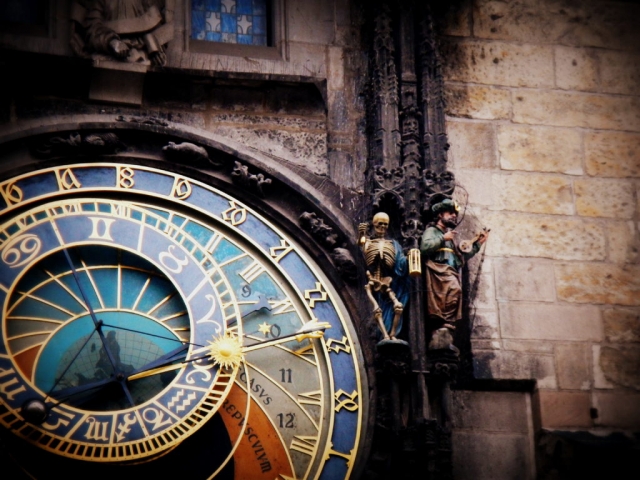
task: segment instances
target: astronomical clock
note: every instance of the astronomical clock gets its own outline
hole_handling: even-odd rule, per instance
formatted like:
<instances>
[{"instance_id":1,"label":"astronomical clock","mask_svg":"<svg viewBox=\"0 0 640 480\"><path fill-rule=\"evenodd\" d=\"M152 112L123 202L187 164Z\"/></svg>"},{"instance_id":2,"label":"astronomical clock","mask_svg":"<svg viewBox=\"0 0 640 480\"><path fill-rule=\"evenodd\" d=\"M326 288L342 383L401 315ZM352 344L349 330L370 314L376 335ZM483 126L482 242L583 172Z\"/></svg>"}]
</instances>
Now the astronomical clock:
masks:
<instances>
[{"instance_id":1,"label":"astronomical clock","mask_svg":"<svg viewBox=\"0 0 640 480\"><path fill-rule=\"evenodd\" d=\"M177 474L194 479L340 479L352 477L365 437L368 390L358 339L341 297L305 249L256 208L190 176L138 164L98 162L59 164L2 179L0 186L0 423L5 443L27 478L49 478L53 471L68 478L111 475L121 479Z\"/></svg>"}]
</instances>

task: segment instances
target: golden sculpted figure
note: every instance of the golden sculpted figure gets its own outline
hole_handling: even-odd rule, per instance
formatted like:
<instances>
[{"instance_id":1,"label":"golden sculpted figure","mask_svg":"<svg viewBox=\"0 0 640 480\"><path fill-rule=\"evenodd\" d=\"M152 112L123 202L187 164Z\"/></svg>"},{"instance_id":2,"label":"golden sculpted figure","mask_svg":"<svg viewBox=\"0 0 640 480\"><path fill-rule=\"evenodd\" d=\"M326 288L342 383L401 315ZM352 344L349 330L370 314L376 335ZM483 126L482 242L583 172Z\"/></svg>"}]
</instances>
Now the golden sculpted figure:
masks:
<instances>
[{"instance_id":1,"label":"golden sculpted figure","mask_svg":"<svg viewBox=\"0 0 640 480\"><path fill-rule=\"evenodd\" d=\"M407 259L399 243L395 240L386 238L387 231L389 226L389 216L385 213L381 212L374 215L372 222L373 228L373 237L367 237L368 223L359 224L359 244L363 252L367 268L367 275L368 281L364 288L374 310L374 319L378 325L384 340L396 340L402 328L402 315L409 293L407 272L408 268Z\"/></svg>"}]
</instances>

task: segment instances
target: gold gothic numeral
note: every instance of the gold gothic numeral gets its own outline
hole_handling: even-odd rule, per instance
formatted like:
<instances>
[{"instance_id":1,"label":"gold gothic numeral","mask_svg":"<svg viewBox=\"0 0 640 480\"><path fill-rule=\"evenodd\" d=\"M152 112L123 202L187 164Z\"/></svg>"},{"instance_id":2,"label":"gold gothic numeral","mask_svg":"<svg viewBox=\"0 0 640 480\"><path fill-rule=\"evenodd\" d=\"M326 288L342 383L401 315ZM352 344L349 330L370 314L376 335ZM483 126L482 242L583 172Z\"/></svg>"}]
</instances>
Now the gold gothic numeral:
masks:
<instances>
[{"instance_id":1,"label":"gold gothic numeral","mask_svg":"<svg viewBox=\"0 0 640 480\"><path fill-rule=\"evenodd\" d=\"M335 393L335 399L338 403L335 408L335 411L338 412L343 408L351 412L352 412L358 409L358 405L355 401L355 399L358 395L358 391L355 390L350 394L341 389ZM340 398L344 396L346 398L342 400Z\"/></svg>"},{"instance_id":2,"label":"gold gothic numeral","mask_svg":"<svg viewBox=\"0 0 640 480\"><path fill-rule=\"evenodd\" d=\"M165 419L165 412L157 408L153 407L148 407L141 413L145 421L152 425L152 431L155 431L160 428L167 425L171 425L173 421L168 415Z\"/></svg>"},{"instance_id":3,"label":"gold gothic numeral","mask_svg":"<svg viewBox=\"0 0 640 480\"><path fill-rule=\"evenodd\" d=\"M116 216L123 218L130 218L131 216L131 207L125 204L116 203L112 203L110 204L111 208L111 212Z\"/></svg>"},{"instance_id":4,"label":"gold gothic numeral","mask_svg":"<svg viewBox=\"0 0 640 480\"><path fill-rule=\"evenodd\" d=\"M179 414L187 409L191 404L197 398L197 394L195 392L191 392L187 394L184 389L179 389L175 394L170 400L167 405L168 410L175 410L175 412Z\"/></svg>"},{"instance_id":5,"label":"gold gothic numeral","mask_svg":"<svg viewBox=\"0 0 640 480\"><path fill-rule=\"evenodd\" d=\"M4 199L7 205L14 205L21 202L23 198L23 192L16 184L12 182L13 183L7 183L1 186L0 187L0 193Z\"/></svg>"},{"instance_id":6,"label":"gold gothic numeral","mask_svg":"<svg viewBox=\"0 0 640 480\"><path fill-rule=\"evenodd\" d=\"M327 454L327 460L330 455L332 455L339 456L345 459L346 459L346 464L348 468L351 466L351 463L353 459L353 450L350 450L348 454L340 452L337 451L333 449L333 444L330 444L330 448Z\"/></svg>"},{"instance_id":7,"label":"gold gothic numeral","mask_svg":"<svg viewBox=\"0 0 640 480\"><path fill-rule=\"evenodd\" d=\"M92 232L89 238L93 239L106 240L113 241L110 232L111 225L115 222L115 219L108 219L100 217L89 217L92 223Z\"/></svg>"},{"instance_id":8,"label":"gold gothic numeral","mask_svg":"<svg viewBox=\"0 0 640 480\"><path fill-rule=\"evenodd\" d=\"M81 184L75 176L73 172L70 168L64 170L56 169L55 172L59 190L70 190L74 188L80 188L83 186Z\"/></svg>"},{"instance_id":9,"label":"gold gothic numeral","mask_svg":"<svg viewBox=\"0 0 640 480\"><path fill-rule=\"evenodd\" d=\"M177 257L174 251L177 247L174 245L169 245L168 250L159 254L159 260L163 266L173 273L178 274L182 272L184 266L186 266L189 262L188 258L185 254L183 259Z\"/></svg>"},{"instance_id":10,"label":"gold gothic numeral","mask_svg":"<svg viewBox=\"0 0 640 480\"><path fill-rule=\"evenodd\" d=\"M102 422L98 421L95 417L90 417L86 419L87 429L84 436L87 440L108 441L109 422Z\"/></svg>"},{"instance_id":11,"label":"gold gothic numeral","mask_svg":"<svg viewBox=\"0 0 640 480\"><path fill-rule=\"evenodd\" d=\"M41 240L34 234L23 234L14 238L6 245L2 251L1 258L6 264L13 268L16 268L26 264L38 255L42 245Z\"/></svg>"},{"instance_id":12,"label":"gold gothic numeral","mask_svg":"<svg viewBox=\"0 0 640 480\"><path fill-rule=\"evenodd\" d=\"M247 212L245 208L237 206L234 200L229 201L230 207L226 210L222 212L223 220L228 222L235 226L242 224L246 219Z\"/></svg>"},{"instance_id":13,"label":"gold gothic numeral","mask_svg":"<svg viewBox=\"0 0 640 480\"><path fill-rule=\"evenodd\" d=\"M322 394L320 389L316 391L306 392L298 394L299 398L299 403L302 404L321 406Z\"/></svg>"},{"instance_id":14,"label":"gold gothic numeral","mask_svg":"<svg viewBox=\"0 0 640 480\"><path fill-rule=\"evenodd\" d=\"M312 455L317 445L318 437L310 436L294 436L290 446L290 450L294 450L310 456Z\"/></svg>"},{"instance_id":15,"label":"gold gothic numeral","mask_svg":"<svg viewBox=\"0 0 640 480\"><path fill-rule=\"evenodd\" d=\"M134 170L128 167L118 166L118 188L129 189L135 185L134 176L135 173Z\"/></svg>"},{"instance_id":16,"label":"gold gothic numeral","mask_svg":"<svg viewBox=\"0 0 640 480\"><path fill-rule=\"evenodd\" d=\"M274 261L279 263L281 259L294 249L285 239L280 239L281 245L276 247L270 247L270 254Z\"/></svg>"},{"instance_id":17,"label":"gold gothic numeral","mask_svg":"<svg viewBox=\"0 0 640 480\"><path fill-rule=\"evenodd\" d=\"M15 370L11 368L7 370L0 368L0 394L6 397L8 401L13 401L14 397L20 393L26 391L26 387L20 383L16 374Z\"/></svg>"},{"instance_id":18,"label":"gold gothic numeral","mask_svg":"<svg viewBox=\"0 0 640 480\"><path fill-rule=\"evenodd\" d=\"M328 295L323 286L320 282L316 282L316 289L305 290L304 296L307 301L310 308L314 308L316 302L321 301L327 301Z\"/></svg>"},{"instance_id":19,"label":"gold gothic numeral","mask_svg":"<svg viewBox=\"0 0 640 480\"><path fill-rule=\"evenodd\" d=\"M41 424L42 428L47 429L45 430L53 431L57 429L62 426L66 428L75 417L76 415L66 411L59 409L55 407L51 410L56 414L61 415L67 418L67 419L62 418L57 416L57 420L55 424L48 422Z\"/></svg>"},{"instance_id":20,"label":"gold gothic numeral","mask_svg":"<svg viewBox=\"0 0 640 480\"><path fill-rule=\"evenodd\" d=\"M184 200L188 198L192 193L192 189L191 185L189 181L185 179L180 177L175 177L174 182L171 193L171 196L180 200Z\"/></svg>"},{"instance_id":21,"label":"gold gothic numeral","mask_svg":"<svg viewBox=\"0 0 640 480\"><path fill-rule=\"evenodd\" d=\"M263 265L262 265L256 261L254 261L247 267L238 274L248 283L253 282L262 272L266 271Z\"/></svg>"},{"instance_id":22,"label":"gold gothic numeral","mask_svg":"<svg viewBox=\"0 0 640 480\"><path fill-rule=\"evenodd\" d=\"M116 442L120 442L124 440L131 430L131 426L137 424L137 417L132 413L128 413L130 414L125 414L122 418L122 422L117 423L116 428L115 434Z\"/></svg>"},{"instance_id":23,"label":"gold gothic numeral","mask_svg":"<svg viewBox=\"0 0 640 480\"><path fill-rule=\"evenodd\" d=\"M343 351L348 354L352 353L351 352L351 347L346 336L343 336L342 340L332 339L327 340L326 347L328 352L332 352L339 353ZM336 346L332 345L336 344Z\"/></svg>"}]
</instances>

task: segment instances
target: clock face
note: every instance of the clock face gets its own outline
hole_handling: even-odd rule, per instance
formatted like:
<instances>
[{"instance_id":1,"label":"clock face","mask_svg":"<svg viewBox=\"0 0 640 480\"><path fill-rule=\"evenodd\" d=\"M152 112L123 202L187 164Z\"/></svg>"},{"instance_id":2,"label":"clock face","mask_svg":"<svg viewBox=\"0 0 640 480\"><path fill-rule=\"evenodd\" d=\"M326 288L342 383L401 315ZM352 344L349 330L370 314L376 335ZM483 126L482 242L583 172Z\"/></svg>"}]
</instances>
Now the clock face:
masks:
<instances>
[{"instance_id":1,"label":"clock face","mask_svg":"<svg viewBox=\"0 0 640 480\"><path fill-rule=\"evenodd\" d=\"M362 361L342 303L329 284L296 243L244 204L202 183L157 169L121 164L90 164L46 169L0 183L0 301L3 309L0 336L0 425L51 455L98 464L154 463L180 449L197 432L216 453L206 467L206 478L346 478L351 474L360 444L364 414Z\"/></svg>"}]
</instances>

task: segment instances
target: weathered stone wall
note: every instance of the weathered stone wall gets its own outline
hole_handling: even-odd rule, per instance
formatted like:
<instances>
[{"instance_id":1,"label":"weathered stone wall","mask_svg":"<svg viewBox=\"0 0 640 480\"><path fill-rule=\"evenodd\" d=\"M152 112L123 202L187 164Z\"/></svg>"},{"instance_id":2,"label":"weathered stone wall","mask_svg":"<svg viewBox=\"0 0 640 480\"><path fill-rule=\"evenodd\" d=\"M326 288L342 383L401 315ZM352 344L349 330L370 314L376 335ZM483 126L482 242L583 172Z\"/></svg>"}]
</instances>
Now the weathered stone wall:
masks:
<instances>
[{"instance_id":1,"label":"weathered stone wall","mask_svg":"<svg viewBox=\"0 0 640 480\"><path fill-rule=\"evenodd\" d=\"M539 407L539 427L550 429L609 429L640 430L640 117L640 28L640 6L636 2L551 0L492 1L469 0L450 14L443 41L451 169L468 196L467 221L492 228L484 262L476 261L469 266L471 277L481 275L475 304L472 343L475 377L490 379L536 379L538 389L533 403Z\"/></svg>"}]
</instances>

